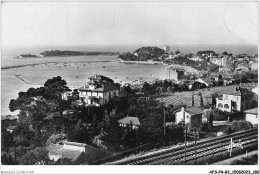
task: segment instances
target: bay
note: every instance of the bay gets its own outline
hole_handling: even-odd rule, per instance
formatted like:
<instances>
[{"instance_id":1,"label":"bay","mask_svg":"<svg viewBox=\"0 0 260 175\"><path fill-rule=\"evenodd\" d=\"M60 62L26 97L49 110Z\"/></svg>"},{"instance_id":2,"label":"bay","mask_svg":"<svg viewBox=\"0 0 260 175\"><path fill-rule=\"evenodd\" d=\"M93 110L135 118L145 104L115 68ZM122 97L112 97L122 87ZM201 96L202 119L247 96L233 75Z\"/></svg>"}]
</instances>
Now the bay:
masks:
<instances>
[{"instance_id":1,"label":"bay","mask_svg":"<svg viewBox=\"0 0 260 175\"><path fill-rule=\"evenodd\" d=\"M95 74L100 74L108 77L119 83L129 83L135 80L142 79L147 81L151 81L155 79L165 79L169 77L168 72L165 66L158 64L151 65L149 64L126 64L117 62L116 56L80 56L76 57L54 57L40 58L10 59L7 61L2 62L2 66L20 65L29 64L41 64L39 65L8 69L1 70L1 114L16 114L10 112L8 107L11 99L17 99L19 91L25 91L31 87L40 87L36 85L29 85L14 76L17 74L20 75L27 80L34 83L44 84L49 79L56 76L60 76L67 82L68 86L83 86L87 82L89 77ZM171 70L171 78L176 79L177 73Z\"/></svg>"}]
</instances>

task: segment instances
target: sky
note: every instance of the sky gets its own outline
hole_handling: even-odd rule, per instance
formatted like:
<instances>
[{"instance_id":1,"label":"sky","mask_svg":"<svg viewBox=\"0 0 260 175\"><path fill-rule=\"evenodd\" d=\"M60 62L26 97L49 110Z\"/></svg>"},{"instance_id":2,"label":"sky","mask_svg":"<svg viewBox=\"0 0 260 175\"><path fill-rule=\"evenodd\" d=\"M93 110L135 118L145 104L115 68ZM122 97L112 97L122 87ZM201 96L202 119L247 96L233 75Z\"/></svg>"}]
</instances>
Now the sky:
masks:
<instances>
[{"instance_id":1,"label":"sky","mask_svg":"<svg viewBox=\"0 0 260 175\"><path fill-rule=\"evenodd\" d=\"M257 45L258 32L257 23L257 2L4 2L2 5L2 47L32 46L49 45L150 45L170 45L174 44L199 45L211 44L218 45Z\"/></svg>"}]
</instances>

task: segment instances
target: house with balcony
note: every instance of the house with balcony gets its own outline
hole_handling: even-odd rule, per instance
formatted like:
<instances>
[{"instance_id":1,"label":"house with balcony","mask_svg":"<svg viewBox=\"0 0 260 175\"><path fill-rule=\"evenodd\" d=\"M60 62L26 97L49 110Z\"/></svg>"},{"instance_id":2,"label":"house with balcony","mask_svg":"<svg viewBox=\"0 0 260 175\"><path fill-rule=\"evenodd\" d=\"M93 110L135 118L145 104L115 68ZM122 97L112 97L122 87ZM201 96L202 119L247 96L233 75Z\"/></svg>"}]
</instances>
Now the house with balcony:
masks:
<instances>
[{"instance_id":1,"label":"house with balcony","mask_svg":"<svg viewBox=\"0 0 260 175\"><path fill-rule=\"evenodd\" d=\"M115 84L113 80L109 78L102 75L95 74L94 76L90 77L88 82L82 87L78 89L79 91L79 95L81 102L87 106L91 105L94 106L100 106L109 103L112 98L119 95L119 91L120 87L119 85Z\"/></svg>"},{"instance_id":2,"label":"house with balcony","mask_svg":"<svg viewBox=\"0 0 260 175\"><path fill-rule=\"evenodd\" d=\"M222 95L216 98L216 107L221 110L224 111L229 112L238 111L247 110L247 103L248 103L253 99L254 95L255 94L251 91L250 90L238 87L236 87L232 89L231 88L224 91L226 92L222 92Z\"/></svg>"}]
</instances>

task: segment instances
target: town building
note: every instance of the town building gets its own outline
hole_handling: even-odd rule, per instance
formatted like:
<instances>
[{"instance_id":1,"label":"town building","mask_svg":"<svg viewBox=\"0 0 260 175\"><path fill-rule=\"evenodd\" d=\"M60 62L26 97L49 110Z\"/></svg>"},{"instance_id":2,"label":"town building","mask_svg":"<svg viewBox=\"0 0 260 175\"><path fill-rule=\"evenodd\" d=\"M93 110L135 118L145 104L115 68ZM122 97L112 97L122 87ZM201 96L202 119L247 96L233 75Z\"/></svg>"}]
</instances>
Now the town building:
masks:
<instances>
[{"instance_id":1,"label":"town building","mask_svg":"<svg viewBox=\"0 0 260 175\"><path fill-rule=\"evenodd\" d=\"M239 87L235 87L232 91L232 89L227 89L227 91L223 92L222 95L216 98L216 107L221 110L224 111L230 112L237 111L246 110L246 103L253 99L254 95L255 94L250 91Z\"/></svg>"},{"instance_id":2,"label":"town building","mask_svg":"<svg viewBox=\"0 0 260 175\"><path fill-rule=\"evenodd\" d=\"M200 56L196 56L191 58L188 60L197 61L203 61L203 58L199 57Z\"/></svg>"},{"instance_id":3,"label":"town building","mask_svg":"<svg viewBox=\"0 0 260 175\"><path fill-rule=\"evenodd\" d=\"M169 53L170 51L170 46L163 46L163 51L164 49L166 53Z\"/></svg>"},{"instance_id":4,"label":"town building","mask_svg":"<svg viewBox=\"0 0 260 175\"><path fill-rule=\"evenodd\" d=\"M221 59L221 66L226 67L227 66L227 62L228 58L227 56L223 56Z\"/></svg>"},{"instance_id":5,"label":"town building","mask_svg":"<svg viewBox=\"0 0 260 175\"><path fill-rule=\"evenodd\" d=\"M103 104L109 103L112 98L118 96L120 87L119 85L115 84L113 80L109 78L102 75L95 74L95 75L89 78L89 82L86 83L83 87L79 88L79 96L81 101L87 106L91 105L96 106L105 105Z\"/></svg>"},{"instance_id":6,"label":"town building","mask_svg":"<svg viewBox=\"0 0 260 175\"><path fill-rule=\"evenodd\" d=\"M179 124L180 122L185 121L185 124L187 124L189 128L195 128L193 127L199 128L201 126L202 122L202 114L203 112L201 108L197 107L184 107L184 106L179 109L180 110L175 111L175 124Z\"/></svg>"},{"instance_id":7,"label":"town building","mask_svg":"<svg viewBox=\"0 0 260 175\"><path fill-rule=\"evenodd\" d=\"M258 86L254 88L253 87L252 91L255 95L254 100L256 100L258 103L258 90L259 92Z\"/></svg>"},{"instance_id":8,"label":"town building","mask_svg":"<svg viewBox=\"0 0 260 175\"><path fill-rule=\"evenodd\" d=\"M119 120L118 121L119 125L123 127L132 126L132 129L136 129L140 127L140 123L138 118L136 117L132 117L128 116Z\"/></svg>"},{"instance_id":9,"label":"town building","mask_svg":"<svg viewBox=\"0 0 260 175\"><path fill-rule=\"evenodd\" d=\"M258 107L244 111L245 115L245 120L250 122L250 124L251 122L253 126L258 125Z\"/></svg>"},{"instance_id":10,"label":"town building","mask_svg":"<svg viewBox=\"0 0 260 175\"><path fill-rule=\"evenodd\" d=\"M222 63L221 59L220 59L216 57L212 57L214 58L210 58L210 60L212 63L217 65L220 66L222 65Z\"/></svg>"}]
</instances>

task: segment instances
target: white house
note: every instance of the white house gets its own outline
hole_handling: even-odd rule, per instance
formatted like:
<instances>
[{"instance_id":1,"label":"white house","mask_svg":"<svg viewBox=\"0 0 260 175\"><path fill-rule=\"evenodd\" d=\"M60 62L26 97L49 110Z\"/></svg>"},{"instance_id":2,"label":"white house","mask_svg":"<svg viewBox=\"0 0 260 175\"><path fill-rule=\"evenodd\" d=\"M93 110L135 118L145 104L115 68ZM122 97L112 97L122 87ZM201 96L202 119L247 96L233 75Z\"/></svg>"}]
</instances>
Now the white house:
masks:
<instances>
[{"instance_id":1,"label":"white house","mask_svg":"<svg viewBox=\"0 0 260 175\"><path fill-rule=\"evenodd\" d=\"M216 107L221 110L223 111L232 112L232 110L242 111L241 110L241 93L236 87L233 91L231 90L228 92L223 93L223 95L219 97L216 98Z\"/></svg>"},{"instance_id":2,"label":"white house","mask_svg":"<svg viewBox=\"0 0 260 175\"><path fill-rule=\"evenodd\" d=\"M164 49L166 53L169 53L170 51L170 46L163 46L163 51Z\"/></svg>"},{"instance_id":3,"label":"white house","mask_svg":"<svg viewBox=\"0 0 260 175\"><path fill-rule=\"evenodd\" d=\"M248 105L247 104L252 101L255 97L255 95L252 91L245 88L237 87L233 88L232 86L230 89L226 89L225 92L222 92L223 95L216 98L216 107L223 111L231 112L235 110L236 111L246 110L248 109Z\"/></svg>"},{"instance_id":4,"label":"white house","mask_svg":"<svg viewBox=\"0 0 260 175\"><path fill-rule=\"evenodd\" d=\"M177 124L183 121L185 121L185 124L188 124L188 127L194 127L199 128L201 126L202 122L202 112L203 112L201 108L195 107L180 107L182 108L176 111L175 112L175 124Z\"/></svg>"},{"instance_id":5,"label":"white house","mask_svg":"<svg viewBox=\"0 0 260 175\"><path fill-rule=\"evenodd\" d=\"M250 122L254 125L258 125L258 108L259 107L255 108L244 111L245 113L245 120Z\"/></svg>"},{"instance_id":6,"label":"white house","mask_svg":"<svg viewBox=\"0 0 260 175\"><path fill-rule=\"evenodd\" d=\"M214 64L221 66L222 64L222 60L218 58L214 57L215 58L211 58L210 61Z\"/></svg>"},{"instance_id":7,"label":"white house","mask_svg":"<svg viewBox=\"0 0 260 175\"><path fill-rule=\"evenodd\" d=\"M115 84L113 80L109 78L102 75L97 75L97 74L89 78L90 81L86 83L83 87L79 88L79 96L81 100L81 101L85 102L86 106L91 105L98 106L103 105L107 103L114 97L119 95L119 91L120 87Z\"/></svg>"},{"instance_id":8,"label":"white house","mask_svg":"<svg viewBox=\"0 0 260 175\"><path fill-rule=\"evenodd\" d=\"M203 59L201 57L197 56L191 58L188 60L197 61L203 61Z\"/></svg>"},{"instance_id":9,"label":"white house","mask_svg":"<svg viewBox=\"0 0 260 175\"><path fill-rule=\"evenodd\" d=\"M226 56L225 56L221 58L221 66L227 67L226 66L228 65L226 64L227 62L228 57Z\"/></svg>"}]
</instances>

